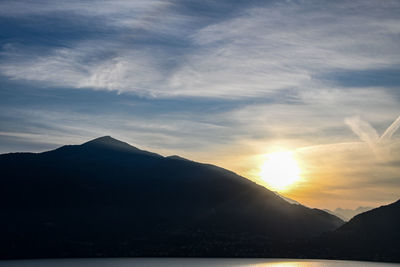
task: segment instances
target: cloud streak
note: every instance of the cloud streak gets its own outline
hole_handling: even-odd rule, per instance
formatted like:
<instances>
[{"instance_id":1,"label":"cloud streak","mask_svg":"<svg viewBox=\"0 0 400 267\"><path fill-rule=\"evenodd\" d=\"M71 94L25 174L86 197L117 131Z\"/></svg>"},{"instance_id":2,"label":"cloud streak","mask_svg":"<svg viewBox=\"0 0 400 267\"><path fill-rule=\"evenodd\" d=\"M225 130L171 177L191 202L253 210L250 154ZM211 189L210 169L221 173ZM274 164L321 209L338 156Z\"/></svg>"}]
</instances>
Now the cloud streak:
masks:
<instances>
[{"instance_id":1,"label":"cloud streak","mask_svg":"<svg viewBox=\"0 0 400 267\"><path fill-rule=\"evenodd\" d=\"M367 143L371 148L371 149L375 150L375 146L377 142L379 137L378 134L374 128L368 123L362 120L358 115L354 117L347 118L346 117L345 122L351 129L362 141Z\"/></svg>"},{"instance_id":2,"label":"cloud streak","mask_svg":"<svg viewBox=\"0 0 400 267\"><path fill-rule=\"evenodd\" d=\"M390 140L390 139L395 132L397 131L400 126L400 115L386 130L382 135L379 140L380 142Z\"/></svg>"},{"instance_id":3,"label":"cloud streak","mask_svg":"<svg viewBox=\"0 0 400 267\"><path fill-rule=\"evenodd\" d=\"M109 35L94 36L91 40L75 40L68 47L47 49L38 55L30 48L19 47L14 44L6 44L1 55L3 59L0 65L0 71L9 78L49 83L59 87L88 88L126 92L153 97L191 96L235 99L243 97L266 97L280 90L294 89L306 91L331 90L333 85L318 78L329 72L339 70L363 70L385 68L400 64L396 37L400 31L396 24L398 4L389 1L384 4L380 1L341 3L326 2L323 7L313 2L276 4L255 8L245 8L238 15L206 24L192 13L185 13L176 7L183 3L151 1L130 3L122 1L110 6L109 2L98 1L96 9L90 10L92 5L86 2L77 2L62 8L48 2L40 2L29 8L18 9L22 2L13 3L6 1L2 5L10 12L2 16L22 16L53 13L60 11L73 13L86 19L93 16L108 29ZM164 39L153 39L152 45L142 45L144 41L155 37Z\"/></svg>"},{"instance_id":4,"label":"cloud streak","mask_svg":"<svg viewBox=\"0 0 400 267\"><path fill-rule=\"evenodd\" d=\"M400 125L400 117L397 118L384 132L380 137L377 132L368 122L364 121L358 116L353 117L345 118L345 122L358 137L364 142L368 144L368 145L378 158L380 160L390 160L389 156L390 150L390 143L392 135L396 132Z\"/></svg>"}]
</instances>

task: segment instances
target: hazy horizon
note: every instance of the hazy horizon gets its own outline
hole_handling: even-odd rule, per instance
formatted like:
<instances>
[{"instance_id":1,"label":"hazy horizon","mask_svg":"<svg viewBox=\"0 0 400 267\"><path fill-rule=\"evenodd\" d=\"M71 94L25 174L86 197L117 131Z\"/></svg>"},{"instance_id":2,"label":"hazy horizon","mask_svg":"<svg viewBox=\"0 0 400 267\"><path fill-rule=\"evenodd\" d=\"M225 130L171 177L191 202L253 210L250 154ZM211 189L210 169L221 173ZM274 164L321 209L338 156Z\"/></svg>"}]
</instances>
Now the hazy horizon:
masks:
<instances>
[{"instance_id":1,"label":"hazy horizon","mask_svg":"<svg viewBox=\"0 0 400 267\"><path fill-rule=\"evenodd\" d=\"M377 207L400 199L400 136L398 132L400 109L400 1L189 1L172 0L126 1L5 1L0 3L1 36L0 51L0 153L28 151L37 152L53 149L66 144L79 144L100 136L109 135L142 149L168 156L177 155L196 161L213 164L226 168L310 207L333 209L339 208Z\"/></svg>"}]
</instances>

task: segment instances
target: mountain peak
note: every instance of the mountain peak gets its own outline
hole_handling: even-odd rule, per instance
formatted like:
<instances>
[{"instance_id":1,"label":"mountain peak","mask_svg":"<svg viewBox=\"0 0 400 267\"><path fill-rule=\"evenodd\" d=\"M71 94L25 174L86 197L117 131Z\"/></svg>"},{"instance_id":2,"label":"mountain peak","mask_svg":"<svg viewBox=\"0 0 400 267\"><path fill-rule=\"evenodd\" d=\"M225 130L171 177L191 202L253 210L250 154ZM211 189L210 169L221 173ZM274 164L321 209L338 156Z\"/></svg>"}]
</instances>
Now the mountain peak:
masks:
<instances>
[{"instance_id":1,"label":"mountain peak","mask_svg":"<svg viewBox=\"0 0 400 267\"><path fill-rule=\"evenodd\" d=\"M160 157L158 154L142 150L135 147L125 142L116 139L110 136L102 136L82 144L81 146L84 147L89 148L104 149L108 149L127 152L132 153L136 153L143 154Z\"/></svg>"},{"instance_id":2,"label":"mountain peak","mask_svg":"<svg viewBox=\"0 0 400 267\"><path fill-rule=\"evenodd\" d=\"M106 144L121 143L125 143L123 142L118 140L108 135L106 136L104 136L96 138L85 143L83 144Z\"/></svg>"},{"instance_id":3,"label":"mountain peak","mask_svg":"<svg viewBox=\"0 0 400 267\"><path fill-rule=\"evenodd\" d=\"M127 150L127 149L132 150L140 150L135 147L125 142L123 142L114 138L110 136L102 136L89 141L82 144L82 146L87 147L100 147L118 149L118 150L122 149Z\"/></svg>"}]
</instances>

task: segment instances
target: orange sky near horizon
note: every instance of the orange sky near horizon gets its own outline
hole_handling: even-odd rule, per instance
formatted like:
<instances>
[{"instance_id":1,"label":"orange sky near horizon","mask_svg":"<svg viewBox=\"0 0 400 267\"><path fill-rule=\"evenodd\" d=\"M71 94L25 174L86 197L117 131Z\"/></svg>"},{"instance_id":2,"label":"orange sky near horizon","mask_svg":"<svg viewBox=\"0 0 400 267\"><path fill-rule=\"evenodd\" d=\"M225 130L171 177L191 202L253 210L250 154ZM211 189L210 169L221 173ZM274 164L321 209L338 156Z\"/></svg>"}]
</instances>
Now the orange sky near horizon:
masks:
<instances>
[{"instance_id":1,"label":"orange sky near horizon","mask_svg":"<svg viewBox=\"0 0 400 267\"><path fill-rule=\"evenodd\" d=\"M399 169L396 159L400 157L400 138L395 138L384 143L378 143L374 148L365 142L360 141L329 144L296 148L273 146L272 150L263 153L262 147L269 147L254 144L248 152L241 155L234 153L234 148L212 153L204 157L195 157L198 161L211 163L233 171L270 189L310 207L325 209L347 208L354 209L360 206L376 207L394 202L400 198L400 187L395 185L400 184ZM278 151L292 151L300 169L300 179L282 190L275 190L269 187L260 173L267 155Z\"/></svg>"}]
</instances>

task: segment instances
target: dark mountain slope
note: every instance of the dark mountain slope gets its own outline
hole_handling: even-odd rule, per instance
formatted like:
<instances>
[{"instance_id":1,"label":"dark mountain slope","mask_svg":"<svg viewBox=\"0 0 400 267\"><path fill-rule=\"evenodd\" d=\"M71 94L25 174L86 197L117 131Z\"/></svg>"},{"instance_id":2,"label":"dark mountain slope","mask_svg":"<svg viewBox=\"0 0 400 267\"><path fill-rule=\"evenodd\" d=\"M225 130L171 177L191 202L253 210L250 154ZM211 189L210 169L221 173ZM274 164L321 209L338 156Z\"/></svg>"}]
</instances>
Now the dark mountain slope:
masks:
<instances>
[{"instance_id":1,"label":"dark mountain slope","mask_svg":"<svg viewBox=\"0 0 400 267\"><path fill-rule=\"evenodd\" d=\"M356 216L347 223L331 233L323 235L323 237L318 239L314 246L318 252L316 256L328 258L362 260L391 261L400 262L400 200L394 203L371 210Z\"/></svg>"},{"instance_id":2,"label":"dark mountain slope","mask_svg":"<svg viewBox=\"0 0 400 267\"><path fill-rule=\"evenodd\" d=\"M2 214L0 225L0 258L56 257L129 256L280 256L280 243L300 238L308 238L337 228L343 223L340 219L320 210L289 204L269 190L231 172L212 165L198 163L176 157L167 157L141 150L109 137L102 137L77 146L64 146L52 151L41 153L14 153L0 155L0 206Z\"/></svg>"}]
</instances>

